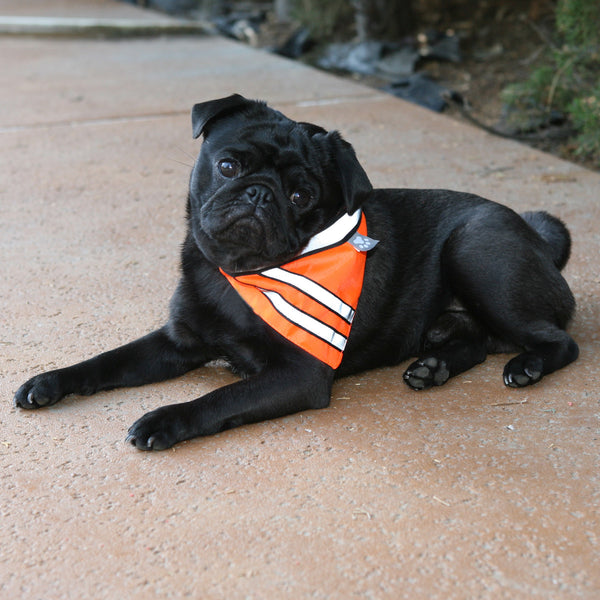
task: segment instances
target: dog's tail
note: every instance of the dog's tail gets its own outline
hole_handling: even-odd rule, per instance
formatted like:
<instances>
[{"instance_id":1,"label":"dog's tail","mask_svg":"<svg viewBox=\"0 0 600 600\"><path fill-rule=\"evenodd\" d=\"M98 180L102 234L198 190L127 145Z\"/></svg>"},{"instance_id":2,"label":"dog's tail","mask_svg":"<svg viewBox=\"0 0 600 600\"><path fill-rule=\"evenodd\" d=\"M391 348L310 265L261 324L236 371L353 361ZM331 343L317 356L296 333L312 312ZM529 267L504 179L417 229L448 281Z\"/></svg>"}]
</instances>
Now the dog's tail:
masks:
<instances>
[{"instance_id":1,"label":"dog's tail","mask_svg":"<svg viewBox=\"0 0 600 600\"><path fill-rule=\"evenodd\" d=\"M559 219L544 211L529 211L520 215L550 246L552 260L559 269L562 269L566 264L569 258L571 249L571 238L568 230L564 223Z\"/></svg>"}]
</instances>

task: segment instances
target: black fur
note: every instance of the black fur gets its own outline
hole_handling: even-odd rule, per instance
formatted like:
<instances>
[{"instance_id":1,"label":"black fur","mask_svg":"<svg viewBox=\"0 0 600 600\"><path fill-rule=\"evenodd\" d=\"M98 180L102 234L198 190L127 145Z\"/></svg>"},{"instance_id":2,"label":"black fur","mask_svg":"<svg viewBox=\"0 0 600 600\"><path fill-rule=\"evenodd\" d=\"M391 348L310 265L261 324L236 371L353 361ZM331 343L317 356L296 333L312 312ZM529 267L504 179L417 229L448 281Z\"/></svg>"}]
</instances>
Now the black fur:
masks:
<instances>
[{"instance_id":1,"label":"black fur","mask_svg":"<svg viewBox=\"0 0 600 600\"><path fill-rule=\"evenodd\" d=\"M519 215L506 207L473 195L443 190L373 190L351 147L340 135L311 124L293 122L265 105L236 96L196 105L192 115L194 137L204 135L204 143L190 180L187 235L182 249L180 282L172 300L169 321L160 329L129 344L70 367L35 376L17 390L16 405L29 410L52 404L69 394L87 395L113 388L146 384L176 377L218 358L226 359L242 380L187 403L162 407L142 417L130 428L128 439L140 449L165 449L180 441L248 423L328 405L334 377L418 357L407 369L403 379L415 390L441 384L485 359L488 352L520 351L504 368L504 383L515 388L529 385L578 358L578 347L565 330L575 308L574 298L559 271L568 259L570 248L569 232L559 220L541 211ZM363 205L370 236L381 241L368 255L363 290L342 364L336 372L296 347L264 324L245 304L219 271L239 272L282 263L296 255L313 235L344 213Z\"/></svg>"}]
</instances>

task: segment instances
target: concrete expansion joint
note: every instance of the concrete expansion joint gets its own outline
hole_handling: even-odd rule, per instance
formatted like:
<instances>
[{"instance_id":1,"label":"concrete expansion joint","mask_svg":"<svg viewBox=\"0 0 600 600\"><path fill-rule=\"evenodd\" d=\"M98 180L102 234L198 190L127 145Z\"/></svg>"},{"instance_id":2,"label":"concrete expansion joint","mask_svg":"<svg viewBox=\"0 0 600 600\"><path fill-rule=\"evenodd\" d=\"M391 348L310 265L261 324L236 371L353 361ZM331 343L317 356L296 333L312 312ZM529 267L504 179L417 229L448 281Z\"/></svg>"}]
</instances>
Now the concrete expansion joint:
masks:
<instances>
[{"instance_id":1,"label":"concrete expansion joint","mask_svg":"<svg viewBox=\"0 0 600 600\"><path fill-rule=\"evenodd\" d=\"M294 102L293 105L299 108L306 108L344 104L363 102L367 101L372 102L378 102L386 100L388 98L380 93L370 93L366 90L367 93L348 96L343 96L331 98L315 99Z\"/></svg>"},{"instance_id":2,"label":"concrete expansion joint","mask_svg":"<svg viewBox=\"0 0 600 600\"><path fill-rule=\"evenodd\" d=\"M213 28L207 23L202 21L163 17L154 20L121 18L74 17L17 16L0 16L0 34L23 35L85 36L108 35L119 35L123 36L136 35L187 34L202 34L212 32Z\"/></svg>"},{"instance_id":3,"label":"concrete expansion joint","mask_svg":"<svg viewBox=\"0 0 600 600\"><path fill-rule=\"evenodd\" d=\"M189 111L166 111L161 113L141 115L119 116L98 118L94 119L70 120L40 123L33 123L0 127L0 134L7 133L30 130L43 130L53 128L69 128L95 126L123 123L132 123L154 121L180 116L188 116Z\"/></svg>"}]
</instances>

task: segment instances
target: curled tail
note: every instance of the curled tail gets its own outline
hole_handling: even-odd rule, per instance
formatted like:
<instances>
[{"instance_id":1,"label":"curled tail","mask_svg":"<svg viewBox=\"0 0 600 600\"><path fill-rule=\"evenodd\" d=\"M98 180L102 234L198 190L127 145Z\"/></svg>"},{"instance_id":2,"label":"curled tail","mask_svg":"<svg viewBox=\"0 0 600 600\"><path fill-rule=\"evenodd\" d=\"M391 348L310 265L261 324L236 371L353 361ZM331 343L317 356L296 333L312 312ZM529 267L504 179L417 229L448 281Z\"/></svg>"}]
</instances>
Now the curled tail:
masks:
<instances>
[{"instance_id":1,"label":"curled tail","mask_svg":"<svg viewBox=\"0 0 600 600\"><path fill-rule=\"evenodd\" d=\"M566 264L569 258L571 249L571 238L568 230L564 223L559 219L544 211L532 211L521 213L521 217L549 244L551 253L552 259L558 269L562 269Z\"/></svg>"}]
</instances>

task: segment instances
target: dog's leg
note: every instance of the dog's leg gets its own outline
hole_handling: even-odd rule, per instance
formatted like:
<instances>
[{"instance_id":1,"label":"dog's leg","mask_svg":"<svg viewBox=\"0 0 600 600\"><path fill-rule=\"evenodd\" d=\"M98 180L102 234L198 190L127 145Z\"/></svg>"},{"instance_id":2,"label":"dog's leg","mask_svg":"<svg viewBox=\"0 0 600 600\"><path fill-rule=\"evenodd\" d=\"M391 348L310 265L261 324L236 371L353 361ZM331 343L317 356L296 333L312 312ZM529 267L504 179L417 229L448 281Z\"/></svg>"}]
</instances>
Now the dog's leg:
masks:
<instances>
[{"instance_id":1,"label":"dog's leg","mask_svg":"<svg viewBox=\"0 0 600 600\"><path fill-rule=\"evenodd\" d=\"M520 218L504 216L504 221L496 223L482 220L470 223L454 232L446 244L443 259L445 275L455 293L464 305L495 337L513 344L526 351L509 361L504 370L504 382L511 387L522 387L538 382L542 377L567 365L578 357L578 345L564 330L574 311L575 303L570 289L552 260L552 256L536 233L521 223Z\"/></svg>"},{"instance_id":2,"label":"dog's leg","mask_svg":"<svg viewBox=\"0 0 600 600\"><path fill-rule=\"evenodd\" d=\"M426 335L425 348L422 356L408 367L403 376L405 383L415 390L421 390L444 384L448 379L463 372L484 361L487 355L486 346L486 335L472 318L463 310L450 310L442 314L428 331Z\"/></svg>"},{"instance_id":3,"label":"dog's leg","mask_svg":"<svg viewBox=\"0 0 600 600\"><path fill-rule=\"evenodd\" d=\"M527 351L516 356L507 363L504 369L503 378L506 385L512 387L524 387L535 383L540 380L543 376L553 372L573 362L578 356L579 352L578 345L567 333L557 328L550 323L542 323L543 333L531 337L531 342L525 345Z\"/></svg>"},{"instance_id":4,"label":"dog's leg","mask_svg":"<svg viewBox=\"0 0 600 600\"><path fill-rule=\"evenodd\" d=\"M135 341L72 366L43 373L33 377L19 388L15 395L15 404L21 408L33 409L54 404L69 394L90 395L100 391L123 387L138 386L175 377L203 364L209 359L197 348L184 348L175 344L164 327Z\"/></svg>"},{"instance_id":5,"label":"dog's leg","mask_svg":"<svg viewBox=\"0 0 600 600\"><path fill-rule=\"evenodd\" d=\"M276 418L304 410L323 408L329 404L334 371L321 363L317 365L312 357L302 358L284 365L272 365L256 376L228 385L190 402L161 407L143 416L130 427L127 439L138 448L144 450L160 450L168 448L179 442L200 436L208 435L246 424ZM305 365L306 359L313 363Z\"/></svg>"}]
</instances>

